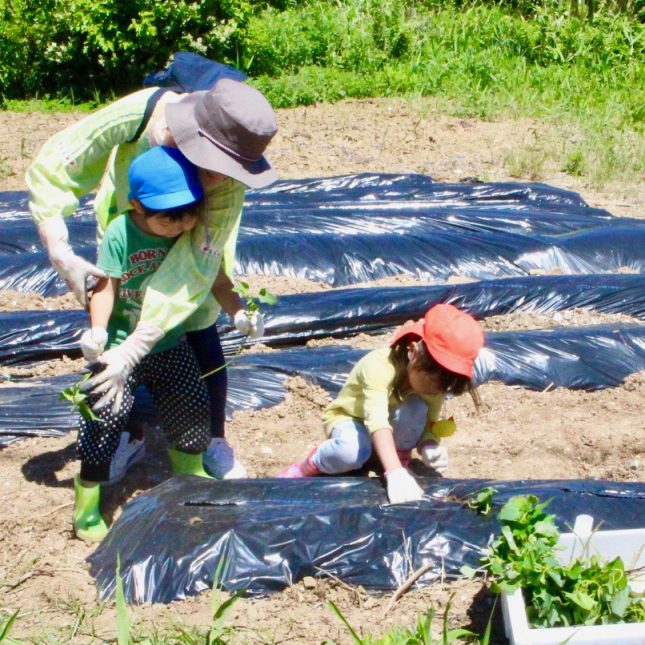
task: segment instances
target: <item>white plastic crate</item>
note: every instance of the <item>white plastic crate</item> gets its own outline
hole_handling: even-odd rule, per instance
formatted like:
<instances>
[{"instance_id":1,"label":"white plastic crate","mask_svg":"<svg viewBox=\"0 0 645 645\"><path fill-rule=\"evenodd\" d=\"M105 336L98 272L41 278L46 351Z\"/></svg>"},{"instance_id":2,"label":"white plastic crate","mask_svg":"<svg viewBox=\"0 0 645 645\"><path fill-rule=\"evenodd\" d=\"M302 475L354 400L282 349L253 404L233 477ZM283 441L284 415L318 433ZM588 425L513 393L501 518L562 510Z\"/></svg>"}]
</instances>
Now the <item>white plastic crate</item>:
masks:
<instances>
[{"instance_id":1,"label":"white plastic crate","mask_svg":"<svg viewBox=\"0 0 645 645\"><path fill-rule=\"evenodd\" d=\"M521 588L510 594L502 593L501 600L506 634L511 645L586 645L645 645L645 622L608 625L580 626L549 628L530 628L527 620L525 604ZM559 544L565 548L557 553L558 559L564 564L576 559L584 559L585 555L597 554L609 561L620 556L627 570L641 569L637 576L630 575L630 586L635 591L643 593L645 586L645 529L605 531L592 532L593 518L588 515L580 515L576 519L573 533L560 534Z\"/></svg>"}]
</instances>

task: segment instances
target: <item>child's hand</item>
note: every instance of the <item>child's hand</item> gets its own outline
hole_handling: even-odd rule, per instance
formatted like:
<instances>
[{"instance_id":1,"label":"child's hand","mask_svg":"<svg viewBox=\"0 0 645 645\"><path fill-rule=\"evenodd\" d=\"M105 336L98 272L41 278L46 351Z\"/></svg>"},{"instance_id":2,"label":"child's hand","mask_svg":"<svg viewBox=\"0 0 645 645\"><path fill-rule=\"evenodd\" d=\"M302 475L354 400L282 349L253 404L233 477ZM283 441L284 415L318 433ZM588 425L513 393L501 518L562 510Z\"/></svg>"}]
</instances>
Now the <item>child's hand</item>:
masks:
<instances>
[{"instance_id":1,"label":"child's hand","mask_svg":"<svg viewBox=\"0 0 645 645\"><path fill-rule=\"evenodd\" d=\"M80 386L81 391L97 395L102 395L100 399L92 405L92 409L96 411L111 404L112 414L118 414L122 403L125 384L132 370L132 366L127 359L121 356L120 350L123 344L100 355L99 360L95 365L100 366L102 369L96 371L94 376Z\"/></svg>"},{"instance_id":2,"label":"child's hand","mask_svg":"<svg viewBox=\"0 0 645 645\"><path fill-rule=\"evenodd\" d=\"M257 339L263 336L264 332L264 320L260 311L255 311L249 316L246 310L239 310L235 315L233 320L235 328L241 333L247 335L251 339Z\"/></svg>"},{"instance_id":3,"label":"child's hand","mask_svg":"<svg viewBox=\"0 0 645 645\"><path fill-rule=\"evenodd\" d=\"M400 467L385 473L387 485L387 493L390 503L395 504L417 501L423 498L424 492L413 477L406 468Z\"/></svg>"},{"instance_id":4,"label":"child's hand","mask_svg":"<svg viewBox=\"0 0 645 645\"><path fill-rule=\"evenodd\" d=\"M448 452L446 448L433 441L426 441L418 448L423 462L426 466L433 469L439 473L444 473L448 467Z\"/></svg>"},{"instance_id":5,"label":"child's hand","mask_svg":"<svg viewBox=\"0 0 645 645\"><path fill-rule=\"evenodd\" d=\"M89 362L94 362L103 351L107 342L108 337L106 329L99 327L93 327L82 334L80 341L80 345L83 356Z\"/></svg>"}]
</instances>

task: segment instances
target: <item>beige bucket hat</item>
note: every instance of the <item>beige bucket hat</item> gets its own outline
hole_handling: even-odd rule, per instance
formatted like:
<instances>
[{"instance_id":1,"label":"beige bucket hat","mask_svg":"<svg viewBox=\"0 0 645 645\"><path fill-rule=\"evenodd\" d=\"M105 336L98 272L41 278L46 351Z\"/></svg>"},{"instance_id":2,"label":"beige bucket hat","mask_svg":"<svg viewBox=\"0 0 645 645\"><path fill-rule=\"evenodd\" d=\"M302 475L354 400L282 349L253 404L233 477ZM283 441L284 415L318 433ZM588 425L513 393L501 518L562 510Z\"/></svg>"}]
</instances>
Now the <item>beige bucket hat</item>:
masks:
<instances>
[{"instance_id":1,"label":"beige bucket hat","mask_svg":"<svg viewBox=\"0 0 645 645\"><path fill-rule=\"evenodd\" d=\"M190 93L179 101L166 105L166 118L168 126L178 148L196 166L232 177L251 188L260 188L271 184L279 177L264 155L264 151L277 131L276 114L263 94L245 83L226 78L217 82L211 90Z\"/></svg>"}]
</instances>

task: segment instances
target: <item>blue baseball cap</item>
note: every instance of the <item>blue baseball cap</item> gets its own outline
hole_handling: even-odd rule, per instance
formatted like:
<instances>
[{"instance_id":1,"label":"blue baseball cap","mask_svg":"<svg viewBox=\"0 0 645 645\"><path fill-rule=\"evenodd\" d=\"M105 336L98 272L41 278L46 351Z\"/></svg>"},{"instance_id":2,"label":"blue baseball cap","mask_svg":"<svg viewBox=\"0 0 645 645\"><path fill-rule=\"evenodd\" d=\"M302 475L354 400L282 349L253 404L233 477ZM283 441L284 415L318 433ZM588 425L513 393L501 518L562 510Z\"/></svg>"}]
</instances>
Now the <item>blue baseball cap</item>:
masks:
<instances>
[{"instance_id":1,"label":"blue baseball cap","mask_svg":"<svg viewBox=\"0 0 645 645\"><path fill-rule=\"evenodd\" d=\"M204 192L198 174L197 168L176 148L164 146L156 146L135 158L129 168L129 199L138 199L144 207L154 210L162 211L190 205L203 198Z\"/></svg>"}]
</instances>

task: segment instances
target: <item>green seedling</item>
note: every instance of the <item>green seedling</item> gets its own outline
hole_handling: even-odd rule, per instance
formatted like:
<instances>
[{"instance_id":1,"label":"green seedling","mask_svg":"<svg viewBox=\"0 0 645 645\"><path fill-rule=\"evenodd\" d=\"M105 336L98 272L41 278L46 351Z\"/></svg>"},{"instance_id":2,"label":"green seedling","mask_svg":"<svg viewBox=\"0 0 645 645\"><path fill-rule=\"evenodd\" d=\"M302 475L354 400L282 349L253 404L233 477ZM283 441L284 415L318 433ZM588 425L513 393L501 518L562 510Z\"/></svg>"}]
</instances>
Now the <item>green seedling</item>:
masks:
<instances>
[{"instance_id":1,"label":"green seedling","mask_svg":"<svg viewBox=\"0 0 645 645\"><path fill-rule=\"evenodd\" d=\"M259 291L256 295L251 294L250 287L248 283L242 281L234 286L232 291L239 294L245 301L245 313L249 321L255 312L260 310L260 304L270 305L274 305L278 303L278 298L263 287ZM222 365L202 375L200 379L204 379L234 363L244 348L240 347L234 356L228 361Z\"/></svg>"},{"instance_id":2,"label":"green seedling","mask_svg":"<svg viewBox=\"0 0 645 645\"><path fill-rule=\"evenodd\" d=\"M0 616L0 642L7 643L7 644L20 642L9 637L9 632L17 618L20 610L16 610L12 615L5 619L4 616Z\"/></svg>"},{"instance_id":3,"label":"green seedling","mask_svg":"<svg viewBox=\"0 0 645 645\"><path fill-rule=\"evenodd\" d=\"M75 408L84 420L92 421L103 422L95 413L87 402L87 394L80 389L81 385L87 381L93 375L89 372L78 382L68 387L59 394L60 399L70 402L74 410Z\"/></svg>"},{"instance_id":4,"label":"green seedling","mask_svg":"<svg viewBox=\"0 0 645 645\"><path fill-rule=\"evenodd\" d=\"M645 620L645 604L642 594L635 594L629 587L627 573L620 557L608 562L595 555L586 560L562 564L556 557L559 532L552 516L544 511L550 501L542 503L533 495L512 497L500 510L498 517L502 525L501 533L492 543L482 562L491 582L491 589L494 593L511 592L522 587L527 607L527 617L532 627L607 624L626 622L639 622Z\"/></svg>"},{"instance_id":5,"label":"green seedling","mask_svg":"<svg viewBox=\"0 0 645 645\"><path fill-rule=\"evenodd\" d=\"M234 286L232 290L240 295L246 301L246 314L250 319L254 313L260 309L260 305L263 304L271 306L277 304L278 298L264 287L260 289L256 295L252 295L250 291L250 285L243 281Z\"/></svg>"},{"instance_id":6,"label":"green seedling","mask_svg":"<svg viewBox=\"0 0 645 645\"><path fill-rule=\"evenodd\" d=\"M473 510L482 515L487 516L492 512L492 502L493 496L499 491L492 487L486 487L476 492L465 500L465 506Z\"/></svg>"},{"instance_id":7,"label":"green seedling","mask_svg":"<svg viewBox=\"0 0 645 645\"><path fill-rule=\"evenodd\" d=\"M157 643L173 643L189 645L224 645L229 642L226 638L235 633L237 629L224 624L235 602L246 594L243 590L235 592L229 596L222 598L220 592L222 571L226 565L223 559L219 561L213 581L211 601L212 615L211 625L206 632L195 633L194 629L187 630L180 626L173 634L166 634L160 638L134 635L128 613L123 582L120 571L121 567L120 555L118 553L116 568L116 592L115 596L116 608L117 645L130 645L130 643L143 643L147 645L153 645Z\"/></svg>"},{"instance_id":8,"label":"green seedling","mask_svg":"<svg viewBox=\"0 0 645 645\"><path fill-rule=\"evenodd\" d=\"M120 571L121 567L120 554L117 554L116 573L116 612L117 634L117 641L118 645L129 645L130 641L130 624L125 597L123 582Z\"/></svg>"}]
</instances>

